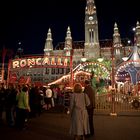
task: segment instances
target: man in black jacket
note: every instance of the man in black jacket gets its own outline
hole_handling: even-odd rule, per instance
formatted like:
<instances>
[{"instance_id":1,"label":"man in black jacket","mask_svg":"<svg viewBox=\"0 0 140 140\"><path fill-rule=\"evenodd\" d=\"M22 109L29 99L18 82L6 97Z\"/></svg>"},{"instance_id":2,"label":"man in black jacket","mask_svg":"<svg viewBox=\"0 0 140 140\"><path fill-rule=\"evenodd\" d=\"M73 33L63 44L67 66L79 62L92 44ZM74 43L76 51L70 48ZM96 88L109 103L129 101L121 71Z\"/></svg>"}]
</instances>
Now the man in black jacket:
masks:
<instances>
[{"instance_id":1,"label":"man in black jacket","mask_svg":"<svg viewBox=\"0 0 140 140\"><path fill-rule=\"evenodd\" d=\"M94 135L94 129L93 120L93 116L95 105L95 92L93 88L90 83L90 82L91 81L85 80L85 88L84 93L87 94L90 100L90 104L87 108L88 113L89 117L90 131L90 136Z\"/></svg>"}]
</instances>

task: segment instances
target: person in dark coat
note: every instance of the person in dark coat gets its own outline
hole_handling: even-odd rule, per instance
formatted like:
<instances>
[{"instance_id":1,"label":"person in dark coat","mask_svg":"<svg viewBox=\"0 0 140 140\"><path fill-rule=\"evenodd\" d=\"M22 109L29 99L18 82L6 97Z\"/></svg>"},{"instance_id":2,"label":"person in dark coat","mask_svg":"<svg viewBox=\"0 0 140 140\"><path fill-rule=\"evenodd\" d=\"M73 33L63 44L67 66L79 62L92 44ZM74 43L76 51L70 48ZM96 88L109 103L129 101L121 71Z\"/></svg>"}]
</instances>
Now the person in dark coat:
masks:
<instances>
[{"instance_id":1,"label":"person in dark coat","mask_svg":"<svg viewBox=\"0 0 140 140\"><path fill-rule=\"evenodd\" d=\"M7 90L4 88L4 83L1 83L0 88L0 125L3 124L3 113L5 110L5 105L6 95L5 91Z\"/></svg>"},{"instance_id":2,"label":"person in dark coat","mask_svg":"<svg viewBox=\"0 0 140 140\"><path fill-rule=\"evenodd\" d=\"M90 100L90 104L87 108L89 118L90 130L90 135L88 136L90 136L94 135L94 131L93 118L94 111L95 105L95 92L93 88L90 83L90 81L86 80L85 81L85 86L84 93L87 94Z\"/></svg>"},{"instance_id":3,"label":"person in dark coat","mask_svg":"<svg viewBox=\"0 0 140 140\"><path fill-rule=\"evenodd\" d=\"M13 127L15 125L15 121L16 115L15 116L16 112L16 107L17 103L16 100L17 92L13 84L9 84L8 88L6 90L6 102L5 106L6 110L6 119L8 126Z\"/></svg>"}]
</instances>

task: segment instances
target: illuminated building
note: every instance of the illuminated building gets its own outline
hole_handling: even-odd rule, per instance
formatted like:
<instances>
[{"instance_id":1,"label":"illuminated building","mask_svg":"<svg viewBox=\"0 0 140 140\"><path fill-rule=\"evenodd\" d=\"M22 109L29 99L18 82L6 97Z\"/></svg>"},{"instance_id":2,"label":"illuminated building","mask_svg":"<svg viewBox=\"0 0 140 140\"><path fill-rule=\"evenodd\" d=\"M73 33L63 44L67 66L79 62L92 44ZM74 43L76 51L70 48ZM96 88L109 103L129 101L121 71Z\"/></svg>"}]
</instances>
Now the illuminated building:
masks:
<instances>
[{"instance_id":1,"label":"illuminated building","mask_svg":"<svg viewBox=\"0 0 140 140\"><path fill-rule=\"evenodd\" d=\"M86 6L85 9L85 40L83 41L73 41L72 39L70 27L67 28L66 37L64 42L60 42L55 48L53 45L52 33L50 27L48 30L47 36L44 48L44 55L42 56L38 56L26 57L11 61L10 69L9 74L10 78L9 82L14 81L15 81L16 78L16 82L20 80L25 78L26 80L30 78L32 82L36 82L49 83L69 73L71 68L70 69L71 65L70 63L71 59L71 52L73 52L72 55L72 67L74 68L79 64L81 63L81 58L84 57L88 60L89 59L99 59L97 58L102 57L105 59L111 59L112 55L112 48L114 54L113 54L115 58L115 66L119 65L122 61L123 57L128 55L130 52L133 46L129 43L127 39L121 39L117 23L114 23L114 33L112 39L99 40L98 29L98 21L96 8L94 0L87 0ZM137 44L140 44L140 25L138 21L136 29L136 38Z\"/></svg>"}]
</instances>

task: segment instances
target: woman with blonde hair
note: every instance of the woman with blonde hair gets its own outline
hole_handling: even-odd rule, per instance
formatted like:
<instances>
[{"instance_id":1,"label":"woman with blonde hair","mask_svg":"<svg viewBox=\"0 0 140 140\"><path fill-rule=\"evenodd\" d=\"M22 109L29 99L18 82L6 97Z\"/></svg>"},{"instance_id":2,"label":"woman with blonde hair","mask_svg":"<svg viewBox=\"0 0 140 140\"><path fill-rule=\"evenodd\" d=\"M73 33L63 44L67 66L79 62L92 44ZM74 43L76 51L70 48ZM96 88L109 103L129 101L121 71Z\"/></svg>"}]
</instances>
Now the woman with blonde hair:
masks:
<instances>
[{"instance_id":1,"label":"woman with blonde hair","mask_svg":"<svg viewBox=\"0 0 140 140\"><path fill-rule=\"evenodd\" d=\"M86 106L89 106L90 105L90 101L88 96L84 93L83 93L82 89L82 85L80 83L76 83L74 86L73 93L71 96L70 103L70 109L71 119L70 134L73 135L74 135L74 140L80 140L82 138L83 140L85 139L84 135L90 134L89 122L88 115L86 108Z\"/></svg>"}]
</instances>

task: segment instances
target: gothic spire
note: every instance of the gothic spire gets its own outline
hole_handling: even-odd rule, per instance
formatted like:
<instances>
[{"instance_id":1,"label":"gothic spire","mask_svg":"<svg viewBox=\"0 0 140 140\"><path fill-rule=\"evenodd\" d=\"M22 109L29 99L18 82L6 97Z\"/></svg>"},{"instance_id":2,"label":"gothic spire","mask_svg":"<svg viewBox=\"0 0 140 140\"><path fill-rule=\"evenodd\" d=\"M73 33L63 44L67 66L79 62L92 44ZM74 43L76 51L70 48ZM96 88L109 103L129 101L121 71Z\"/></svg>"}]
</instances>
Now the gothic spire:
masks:
<instances>
[{"instance_id":1,"label":"gothic spire","mask_svg":"<svg viewBox=\"0 0 140 140\"><path fill-rule=\"evenodd\" d=\"M115 21L114 28L114 35L117 34L118 34L119 30L118 32L118 27L116 22Z\"/></svg>"},{"instance_id":2,"label":"gothic spire","mask_svg":"<svg viewBox=\"0 0 140 140\"><path fill-rule=\"evenodd\" d=\"M84 52L86 55L86 57L93 58L98 58L100 53L98 32L98 21L97 17L96 8L94 0L87 0L85 11L85 45L84 43L85 47L85 51L84 49L85 52Z\"/></svg>"},{"instance_id":3,"label":"gothic spire","mask_svg":"<svg viewBox=\"0 0 140 140\"><path fill-rule=\"evenodd\" d=\"M86 14L90 15L94 15L92 14L96 13L96 8L94 0L87 0L86 10Z\"/></svg>"},{"instance_id":4,"label":"gothic spire","mask_svg":"<svg viewBox=\"0 0 140 140\"><path fill-rule=\"evenodd\" d=\"M121 40L119 30L116 22L115 21L114 28L113 40L113 44L118 46L119 45L121 44Z\"/></svg>"},{"instance_id":5,"label":"gothic spire","mask_svg":"<svg viewBox=\"0 0 140 140\"><path fill-rule=\"evenodd\" d=\"M137 21L136 26L135 34L136 40L136 45L140 46L140 25L139 21Z\"/></svg>"},{"instance_id":6,"label":"gothic spire","mask_svg":"<svg viewBox=\"0 0 140 140\"><path fill-rule=\"evenodd\" d=\"M121 51L122 49L121 40L119 30L116 22L115 21L114 28L113 41L114 52L116 61L116 65L118 63L118 59L119 61L122 57Z\"/></svg>"},{"instance_id":7,"label":"gothic spire","mask_svg":"<svg viewBox=\"0 0 140 140\"><path fill-rule=\"evenodd\" d=\"M44 53L46 54L51 53L49 52L53 50L52 37L51 29L50 28L48 29L47 38L45 44Z\"/></svg>"},{"instance_id":8,"label":"gothic spire","mask_svg":"<svg viewBox=\"0 0 140 140\"><path fill-rule=\"evenodd\" d=\"M70 27L68 25L66 36L66 41L68 39L72 39L71 34Z\"/></svg>"},{"instance_id":9,"label":"gothic spire","mask_svg":"<svg viewBox=\"0 0 140 140\"><path fill-rule=\"evenodd\" d=\"M52 40L51 28L50 30L50 28L48 29L47 38L48 40Z\"/></svg>"},{"instance_id":10,"label":"gothic spire","mask_svg":"<svg viewBox=\"0 0 140 140\"><path fill-rule=\"evenodd\" d=\"M68 26L65 40L65 50L66 48L69 49L67 48L71 49L72 47L72 39L71 34L70 27Z\"/></svg>"}]
</instances>

